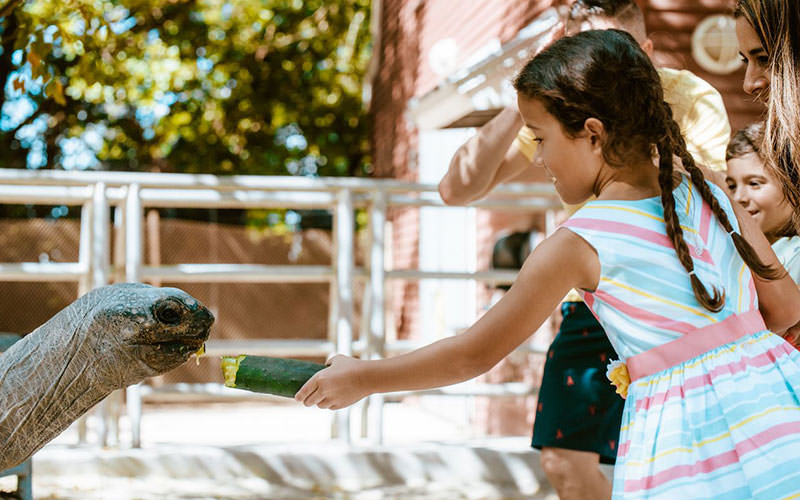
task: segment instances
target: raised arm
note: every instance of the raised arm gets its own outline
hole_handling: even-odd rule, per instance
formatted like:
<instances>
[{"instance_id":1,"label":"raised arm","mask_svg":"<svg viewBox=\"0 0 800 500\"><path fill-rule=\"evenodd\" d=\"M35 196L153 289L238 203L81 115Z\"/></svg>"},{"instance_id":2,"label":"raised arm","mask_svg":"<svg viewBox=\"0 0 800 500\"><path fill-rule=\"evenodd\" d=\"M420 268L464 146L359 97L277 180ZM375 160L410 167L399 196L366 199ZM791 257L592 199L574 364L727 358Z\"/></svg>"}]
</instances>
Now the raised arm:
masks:
<instances>
[{"instance_id":1,"label":"raised arm","mask_svg":"<svg viewBox=\"0 0 800 500\"><path fill-rule=\"evenodd\" d=\"M726 109L721 96L717 90L704 81L702 87L698 90L694 100L688 111L679 124L686 140L687 148L698 164L702 164L714 171L725 171L727 167L726 162L726 150L731 134L731 129Z\"/></svg>"},{"instance_id":2,"label":"raised arm","mask_svg":"<svg viewBox=\"0 0 800 500\"><path fill-rule=\"evenodd\" d=\"M517 110L512 107L507 107L491 120L480 128L478 132L456 151L452 159L448 171L439 183L439 192L444 202L449 205L463 205L482 198L496 185L515 176L532 165L531 159L522 152L515 140L523 125L522 121Z\"/></svg>"},{"instance_id":3,"label":"raised arm","mask_svg":"<svg viewBox=\"0 0 800 500\"><path fill-rule=\"evenodd\" d=\"M573 288L596 288L600 273L600 265L596 253L584 240L566 229L561 229L539 245L527 259L514 284L501 300L464 333L443 339L409 353L382 360L372 361L358 360L344 356L333 357L329 368L320 371L310 379L296 395L296 399L307 406L316 405L322 408L338 409L349 405L372 393L432 388L462 382L484 373L516 348L541 326L568 291Z\"/></svg>"}]
</instances>

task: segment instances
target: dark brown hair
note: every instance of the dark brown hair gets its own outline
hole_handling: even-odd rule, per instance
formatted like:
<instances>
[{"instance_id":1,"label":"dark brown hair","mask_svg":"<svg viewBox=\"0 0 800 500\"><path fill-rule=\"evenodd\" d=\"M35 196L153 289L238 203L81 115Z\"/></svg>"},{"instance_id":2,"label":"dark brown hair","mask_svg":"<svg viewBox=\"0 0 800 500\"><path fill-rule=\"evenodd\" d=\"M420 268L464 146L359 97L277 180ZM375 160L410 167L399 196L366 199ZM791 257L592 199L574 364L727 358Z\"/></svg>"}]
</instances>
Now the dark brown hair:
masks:
<instances>
[{"instance_id":1,"label":"dark brown hair","mask_svg":"<svg viewBox=\"0 0 800 500\"><path fill-rule=\"evenodd\" d=\"M800 7L797 0L737 0L734 15L745 19L755 31L768 57L768 70L770 74L770 87L762 148L765 164L781 183L785 197L794 209L794 220L796 227L800 229L800 133L800 63Z\"/></svg>"},{"instance_id":2,"label":"dark brown hair","mask_svg":"<svg viewBox=\"0 0 800 500\"><path fill-rule=\"evenodd\" d=\"M734 228L687 149L679 128L673 118L670 106L665 102L659 76L649 59L629 33L617 30L591 30L558 40L526 64L514 81L514 87L522 97L539 100L548 112L556 118L569 136L575 137L582 131L586 120L592 117L602 121L605 131L602 145L604 159L609 165L618 166L637 160L652 158L654 144L659 156L659 180L666 230L681 263L689 274L696 300L708 310L720 311L724 304L724 292L713 288L711 294L695 273L694 262L684 238L676 210L673 189L674 178L673 157L677 155L690 175L692 181L723 227L731 236L738 253L753 272L766 279L775 279L783 274L764 264L751 246Z\"/></svg>"},{"instance_id":3,"label":"dark brown hair","mask_svg":"<svg viewBox=\"0 0 800 500\"><path fill-rule=\"evenodd\" d=\"M735 132L728 144L726 151L726 161L731 159L740 158L748 154L753 153L757 155L763 160L761 153L761 146L763 138L763 122L755 122Z\"/></svg>"}]
</instances>

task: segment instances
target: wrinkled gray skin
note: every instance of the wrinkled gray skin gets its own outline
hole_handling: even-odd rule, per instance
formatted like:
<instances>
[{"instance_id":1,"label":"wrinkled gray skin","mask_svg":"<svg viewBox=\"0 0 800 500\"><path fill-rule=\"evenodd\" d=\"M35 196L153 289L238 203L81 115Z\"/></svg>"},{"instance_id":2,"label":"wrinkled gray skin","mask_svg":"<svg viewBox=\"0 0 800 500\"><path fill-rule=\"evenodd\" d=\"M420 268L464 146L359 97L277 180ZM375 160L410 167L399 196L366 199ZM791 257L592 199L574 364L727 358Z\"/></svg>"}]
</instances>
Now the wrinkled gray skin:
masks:
<instances>
[{"instance_id":1,"label":"wrinkled gray skin","mask_svg":"<svg viewBox=\"0 0 800 500\"><path fill-rule=\"evenodd\" d=\"M0 355L0 471L19 464L59 434L75 420L113 391L163 373L184 363L207 339L214 317L201 303L183 291L173 288L157 288L135 282L98 288L80 298Z\"/></svg>"}]
</instances>

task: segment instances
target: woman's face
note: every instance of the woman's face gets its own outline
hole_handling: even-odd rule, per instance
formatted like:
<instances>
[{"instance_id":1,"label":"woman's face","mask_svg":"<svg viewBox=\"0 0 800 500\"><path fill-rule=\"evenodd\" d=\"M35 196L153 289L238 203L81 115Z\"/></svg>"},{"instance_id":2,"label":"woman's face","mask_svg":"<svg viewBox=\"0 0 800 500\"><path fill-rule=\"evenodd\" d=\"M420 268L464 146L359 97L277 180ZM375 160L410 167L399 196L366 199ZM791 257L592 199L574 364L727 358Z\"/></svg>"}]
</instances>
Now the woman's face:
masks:
<instances>
[{"instance_id":1,"label":"woman's face","mask_svg":"<svg viewBox=\"0 0 800 500\"><path fill-rule=\"evenodd\" d=\"M769 95L770 75L768 66L769 58L755 30L744 17L737 17L736 22L736 30L739 47L739 51L743 61L746 65L746 71L743 84L743 88L745 92L765 102Z\"/></svg>"},{"instance_id":2,"label":"woman's face","mask_svg":"<svg viewBox=\"0 0 800 500\"><path fill-rule=\"evenodd\" d=\"M728 160L726 182L734 200L748 211L771 242L776 239L774 235L780 231L792 217L792 208L786 201L779 183L766 171L761 160L755 152Z\"/></svg>"}]
</instances>

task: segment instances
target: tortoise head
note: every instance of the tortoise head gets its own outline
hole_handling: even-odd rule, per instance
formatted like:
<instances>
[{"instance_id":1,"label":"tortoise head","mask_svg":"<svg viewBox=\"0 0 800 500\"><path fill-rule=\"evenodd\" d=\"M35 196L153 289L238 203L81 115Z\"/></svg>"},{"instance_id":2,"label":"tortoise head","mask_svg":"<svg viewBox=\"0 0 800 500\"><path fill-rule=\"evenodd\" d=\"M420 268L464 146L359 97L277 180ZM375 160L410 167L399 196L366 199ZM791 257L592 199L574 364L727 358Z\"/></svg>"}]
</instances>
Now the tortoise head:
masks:
<instances>
[{"instance_id":1,"label":"tortoise head","mask_svg":"<svg viewBox=\"0 0 800 500\"><path fill-rule=\"evenodd\" d=\"M93 304L82 325L93 333L106 337L99 344L111 349L122 347L135 362L140 362L142 370L132 370L146 376L157 375L176 367L185 362L191 354L199 350L207 339L215 316L195 298L178 288L160 288L138 283L123 283L96 289L85 296L88 304Z\"/></svg>"}]
</instances>

